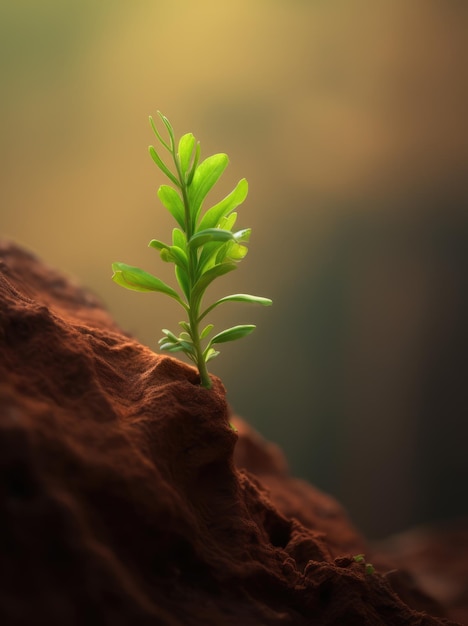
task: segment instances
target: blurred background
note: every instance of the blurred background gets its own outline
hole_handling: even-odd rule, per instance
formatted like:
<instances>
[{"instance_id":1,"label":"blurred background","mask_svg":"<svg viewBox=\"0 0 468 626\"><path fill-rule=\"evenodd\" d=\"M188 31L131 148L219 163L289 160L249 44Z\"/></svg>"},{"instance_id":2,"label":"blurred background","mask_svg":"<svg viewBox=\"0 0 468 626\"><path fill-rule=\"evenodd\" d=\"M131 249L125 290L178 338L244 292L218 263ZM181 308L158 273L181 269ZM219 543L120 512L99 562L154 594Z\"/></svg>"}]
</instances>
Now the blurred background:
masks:
<instances>
[{"instance_id":1,"label":"blurred background","mask_svg":"<svg viewBox=\"0 0 468 626\"><path fill-rule=\"evenodd\" d=\"M19 242L98 293L124 329L155 350L162 326L177 327L179 308L159 295L126 292L110 281L113 260L138 265L172 282L172 271L147 244L151 238L169 239L173 223L155 196L164 179L147 154L147 145L155 142L147 118L159 109L169 117L178 135L191 130L201 142L204 155L225 151L232 162L211 198L213 203L228 193L242 176L249 180L250 194L239 212L239 226L254 228L249 254L239 268L211 291L213 297L238 291L273 297L272 309L236 304L227 305L214 316L219 330L231 324L257 323L255 334L239 343L227 344L211 370L223 378L233 409L285 450L292 472L339 498L361 530L374 539L416 524L468 514L466 483L468 476L467 429L468 269L467 3L462 0L335 0L239 0L222 3L212 0L99 0L0 0L1 97L0 102L0 235Z\"/></svg>"}]
</instances>

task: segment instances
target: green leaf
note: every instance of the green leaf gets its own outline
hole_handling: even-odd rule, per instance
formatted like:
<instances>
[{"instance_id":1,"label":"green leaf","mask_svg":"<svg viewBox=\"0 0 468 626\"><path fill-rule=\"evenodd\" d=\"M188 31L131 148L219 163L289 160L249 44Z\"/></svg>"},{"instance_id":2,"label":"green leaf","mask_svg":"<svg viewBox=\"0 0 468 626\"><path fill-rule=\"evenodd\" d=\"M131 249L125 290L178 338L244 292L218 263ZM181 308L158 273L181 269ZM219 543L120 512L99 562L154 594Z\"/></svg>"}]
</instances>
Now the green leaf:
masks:
<instances>
[{"instance_id":1,"label":"green leaf","mask_svg":"<svg viewBox=\"0 0 468 626\"><path fill-rule=\"evenodd\" d=\"M190 283L187 271L179 266L175 266L175 273L177 281L181 288L188 301L190 294Z\"/></svg>"},{"instance_id":2,"label":"green leaf","mask_svg":"<svg viewBox=\"0 0 468 626\"><path fill-rule=\"evenodd\" d=\"M153 160L157 165L163 172L176 186L180 187L180 183L178 180L165 164L160 157L153 146L149 146L149 152Z\"/></svg>"},{"instance_id":3,"label":"green leaf","mask_svg":"<svg viewBox=\"0 0 468 626\"><path fill-rule=\"evenodd\" d=\"M179 344L182 348L186 354L195 354L195 348L192 343L189 343L185 341L181 340L179 340Z\"/></svg>"},{"instance_id":4,"label":"green leaf","mask_svg":"<svg viewBox=\"0 0 468 626\"><path fill-rule=\"evenodd\" d=\"M187 183L187 186L190 186L193 180L194 174L198 166L199 161L200 157L201 151L200 143L198 142L195 149L195 154L190 172L188 175L186 183Z\"/></svg>"},{"instance_id":5,"label":"green leaf","mask_svg":"<svg viewBox=\"0 0 468 626\"><path fill-rule=\"evenodd\" d=\"M209 192L219 179L229 162L228 158L226 154L220 153L211 156L204 160L196 169L191 184L188 189L188 192L192 215L192 227L198 222L198 215L203 201Z\"/></svg>"},{"instance_id":6,"label":"green leaf","mask_svg":"<svg viewBox=\"0 0 468 626\"><path fill-rule=\"evenodd\" d=\"M247 228L238 231L233 234L234 239L238 242L248 242L250 239L251 234L252 230L251 228Z\"/></svg>"},{"instance_id":7,"label":"green leaf","mask_svg":"<svg viewBox=\"0 0 468 626\"><path fill-rule=\"evenodd\" d=\"M247 247L236 242L230 242L226 244L220 249L216 257L216 263L221 263L227 260L237 262L241 261L247 255L248 251Z\"/></svg>"},{"instance_id":8,"label":"green leaf","mask_svg":"<svg viewBox=\"0 0 468 626\"><path fill-rule=\"evenodd\" d=\"M181 337L177 337L172 333L166 329L163 329L163 332L166 336L160 339L158 343L160 344L160 349L172 352L183 351L187 354L195 354L195 349L190 339L186 341Z\"/></svg>"},{"instance_id":9,"label":"green leaf","mask_svg":"<svg viewBox=\"0 0 468 626\"><path fill-rule=\"evenodd\" d=\"M209 228L213 228L219 226L219 221L238 206L243 203L247 196L248 192L248 184L246 179L241 179L234 190L231 193L218 203L206 211L199 225L199 230L203 230Z\"/></svg>"},{"instance_id":10,"label":"green leaf","mask_svg":"<svg viewBox=\"0 0 468 626\"><path fill-rule=\"evenodd\" d=\"M206 363L208 362L220 354L220 352L212 348L209 348L204 355L204 359Z\"/></svg>"},{"instance_id":11,"label":"green leaf","mask_svg":"<svg viewBox=\"0 0 468 626\"><path fill-rule=\"evenodd\" d=\"M199 231L189 240L188 244L190 248L195 249L209 242L225 242L233 239L233 235L231 231L215 228L212 228L201 231Z\"/></svg>"},{"instance_id":12,"label":"green leaf","mask_svg":"<svg viewBox=\"0 0 468 626\"><path fill-rule=\"evenodd\" d=\"M189 323L185 321L180 321L179 324L186 332L190 333L191 331Z\"/></svg>"},{"instance_id":13,"label":"green leaf","mask_svg":"<svg viewBox=\"0 0 468 626\"><path fill-rule=\"evenodd\" d=\"M157 343L159 343L159 348L162 350L169 351L173 351L173 349L175 349L174 351L179 351L181 350L180 346L177 345L169 342L164 342L161 340Z\"/></svg>"},{"instance_id":14,"label":"green leaf","mask_svg":"<svg viewBox=\"0 0 468 626\"><path fill-rule=\"evenodd\" d=\"M227 248L225 258L232 260L237 262L241 260L246 256L248 252L248 248L245 246L237 243L233 243Z\"/></svg>"},{"instance_id":15,"label":"green leaf","mask_svg":"<svg viewBox=\"0 0 468 626\"><path fill-rule=\"evenodd\" d=\"M237 265L233 262L227 262L215 266L206 271L195 284L192 291L192 302L197 302L203 295L207 288L214 279L223 275L237 268Z\"/></svg>"},{"instance_id":16,"label":"green leaf","mask_svg":"<svg viewBox=\"0 0 468 626\"><path fill-rule=\"evenodd\" d=\"M188 269L188 258L186 252L182 249L177 246L170 246L169 250L175 264L180 267L186 270Z\"/></svg>"},{"instance_id":17,"label":"green leaf","mask_svg":"<svg viewBox=\"0 0 468 626\"><path fill-rule=\"evenodd\" d=\"M252 295L248 294L234 294L232 295L226 296L218 300L207 308L200 316L198 319L199 322L210 312L215 308L221 304L228 302L240 302L258 304L265 306L272 306L272 300L267 298Z\"/></svg>"},{"instance_id":18,"label":"green leaf","mask_svg":"<svg viewBox=\"0 0 468 626\"><path fill-rule=\"evenodd\" d=\"M158 240L154 239L150 241L149 246L156 249L160 251L161 259L166 262L172 262L186 270L187 270L188 266L188 260L186 252L182 249L177 246L169 246Z\"/></svg>"},{"instance_id":19,"label":"green leaf","mask_svg":"<svg viewBox=\"0 0 468 626\"><path fill-rule=\"evenodd\" d=\"M230 243L228 241L224 246L221 241L221 247L219 242L215 243L214 242L205 244L199 259L199 268L204 271L215 264L223 262L229 255L227 254ZM219 230L225 230L230 232L237 218L237 213L233 212L230 216L222 218L219 226ZM236 258L232 257L232 261L237 261L244 257ZM252 229L243 229L246 231ZM245 231L239 231L240 233ZM243 256L247 253L246 251Z\"/></svg>"},{"instance_id":20,"label":"green leaf","mask_svg":"<svg viewBox=\"0 0 468 626\"><path fill-rule=\"evenodd\" d=\"M191 133L187 133L180 138L178 147L178 151L182 173L186 175L189 168L195 143L195 136Z\"/></svg>"},{"instance_id":21,"label":"green leaf","mask_svg":"<svg viewBox=\"0 0 468 626\"><path fill-rule=\"evenodd\" d=\"M121 286L131 290L146 292L152 291L165 293L185 306L176 291L162 281L151 274L144 271L139 268L122 263L118 262L112 264L112 268L114 272L112 279Z\"/></svg>"},{"instance_id":22,"label":"green leaf","mask_svg":"<svg viewBox=\"0 0 468 626\"><path fill-rule=\"evenodd\" d=\"M263 306L272 306L272 300L268 298L246 294L234 294L222 298L215 303L218 304L229 301L247 302L248 303L259 304Z\"/></svg>"},{"instance_id":23,"label":"green leaf","mask_svg":"<svg viewBox=\"0 0 468 626\"><path fill-rule=\"evenodd\" d=\"M231 242L226 242L228 243L223 244L218 250L214 260L214 264L218 264L228 260L228 255L227 253L231 245Z\"/></svg>"},{"instance_id":24,"label":"green leaf","mask_svg":"<svg viewBox=\"0 0 468 626\"><path fill-rule=\"evenodd\" d=\"M214 325L212 324L208 324L202 331L200 334L200 339L202 339L206 338L214 327Z\"/></svg>"},{"instance_id":25,"label":"green leaf","mask_svg":"<svg viewBox=\"0 0 468 626\"><path fill-rule=\"evenodd\" d=\"M162 248L160 252L160 257L164 262L169 263L173 263L174 259L170 252L169 248Z\"/></svg>"},{"instance_id":26,"label":"green leaf","mask_svg":"<svg viewBox=\"0 0 468 626\"><path fill-rule=\"evenodd\" d=\"M233 231L232 230L237 219L237 212L233 212L228 216L222 218L220 222L219 227L220 228Z\"/></svg>"},{"instance_id":27,"label":"green leaf","mask_svg":"<svg viewBox=\"0 0 468 626\"><path fill-rule=\"evenodd\" d=\"M168 249L171 247L170 246L158 240L154 239L149 242L148 247L151 247L156 249L160 251L164 249Z\"/></svg>"},{"instance_id":28,"label":"green leaf","mask_svg":"<svg viewBox=\"0 0 468 626\"><path fill-rule=\"evenodd\" d=\"M172 237L173 245L176 246L185 251L186 249L186 237L184 233L179 229L178 228L174 228L172 232Z\"/></svg>"},{"instance_id":29,"label":"green leaf","mask_svg":"<svg viewBox=\"0 0 468 626\"><path fill-rule=\"evenodd\" d=\"M170 152L172 152L171 148L167 143L162 137L157 128L152 116L149 116L149 120L153 131L162 145Z\"/></svg>"},{"instance_id":30,"label":"green leaf","mask_svg":"<svg viewBox=\"0 0 468 626\"><path fill-rule=\"evenodd\" d=\"M209 242L204 245L201 252L199 256L198 268L199 272L199 276L206 272L210 267L214 266L218 262L220 263L224 260L225 254L220 254L221 261L217 261L217 257L221 250L225 250L227 246L232 242L229 241L227 242Z\"/></svg>"},{"instance_id":31,"label":"green leaf","mask_svg":"<svg viewBox=\"0 0 468 626\"><path fill-rule=\"evenodd\" d=\"M171 141L171 149L172 153L174 151L175 141L173 128L169 121L167 117L166 117L159 111L157 112L160 118L166 127L167 130Z\"/></svg>"},{"instance_id":32,"label":"green leaf","mask_svg":"<svg viewBox=\"0 0 468 626\"><path fill-rule=\"evenodd\" d=\"M248 241L251 233L251 228L241 230L233 233L228 229L215 228L217 229L207 229L203 231L199 231L191 238L190 245L194 239L198 245L204 245L203 250L200 255L198 267L201 271L205 271L209 267L217 263L221 263L227 259L234 261L240 261L246 256L248 249L244 246L236 243L240 241ZM208 233L226 233L212 238L208 238ZM229 218L225 221L235 222L237 214L232 214L233 219ZM207 233L206 238L203 233ZM227 245L218 245L224 243ZM227 233L231 233L229 237ZM233 239L237 241L229 241Z\"/></svg>"},{"instance_id":33,"label":"green leaf","mask_svg":"<svg viewBox=\"0 0 468 626\"><path fill-rule=\"evenodd\" d=\"M171 331L167 329L162 329L163 334L164 332L165 337L159 341L166 341L168 338L171 342L175 343L178 342L178 339L176 335Z\"/></svg>"},{"instance_id":34,"label":"green leaf","mask_svg":"<svg viewBox=\"0 0 468 626\"><path fill-rule=\"evenodd\" d=\"M236 340L248 335L257 327L254 325L238 325L223 331L214 336L210 341L210 345L216 344L223 343Z\"/></svg>"},{"instance_id":35,"label":"green leaf","mask_svg":"<svg viewBox=\"0 0 468 626\"><path fill-rule=\"evenodd\" d=\"M179 343L177 344L162 344L160 345L160 349L173 353L174 352L179 352L181 351L186 352L185 348Z\"/></svg>"},{"instance_id":36,"label":"green leaf","mask_svg":"<svg viewBox=\"0 0 468 626\"><path fill-rule=\"evenodd\" d=\"M185 209L181 198L175 189L167 185L162 185L158 191L158 196L164 207L168 210L184 231L186 227L185 222Z\"/></svg>"}]
</instances>

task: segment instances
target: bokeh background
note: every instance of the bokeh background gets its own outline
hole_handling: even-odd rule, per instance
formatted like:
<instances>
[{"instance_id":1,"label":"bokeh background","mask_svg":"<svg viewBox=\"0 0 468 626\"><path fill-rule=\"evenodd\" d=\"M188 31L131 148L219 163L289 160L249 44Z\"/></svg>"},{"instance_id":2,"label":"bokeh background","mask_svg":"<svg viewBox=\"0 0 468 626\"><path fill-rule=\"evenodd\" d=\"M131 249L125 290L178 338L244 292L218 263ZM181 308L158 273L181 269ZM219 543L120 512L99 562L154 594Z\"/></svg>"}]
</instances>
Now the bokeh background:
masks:
<instances>
[{"instance_id":1,"label":"bokeh background","mask_svg":"<svg viewBox=\"0 0 468 626\"><path fill-rule=\"evenodd\" d=\"M273 297L273 309L233 304L218 310L217 324L258 323L257 333L241 342L226 345L212 369L224 380L233 409L284 449L293 472L336 496L348 509L355 523L371 537L381 537L412 525L468 514L467 394L468 234L467 43L468 3L463 0L309 0L198 0L40 0L0 1L0 194L0 233L23 244L97 292L122 326L154 349L162 328L181 318L177 306L158 295L126 292L110 281L110 262L118 260L142 267L170 281L173 273L146 244L152 238L168 239L173 224L155 196L163 178L147 154L147 145L154 142L147 116L161 109L170 119L178 134L193 131L206 154L227 152L232 162L211 199L217 201L245 176L251 185L248 200L239 210L239 225L254 228L250 251L245 261L212 292L213 296L241 291Z\"/></svg>"}]
</instances>

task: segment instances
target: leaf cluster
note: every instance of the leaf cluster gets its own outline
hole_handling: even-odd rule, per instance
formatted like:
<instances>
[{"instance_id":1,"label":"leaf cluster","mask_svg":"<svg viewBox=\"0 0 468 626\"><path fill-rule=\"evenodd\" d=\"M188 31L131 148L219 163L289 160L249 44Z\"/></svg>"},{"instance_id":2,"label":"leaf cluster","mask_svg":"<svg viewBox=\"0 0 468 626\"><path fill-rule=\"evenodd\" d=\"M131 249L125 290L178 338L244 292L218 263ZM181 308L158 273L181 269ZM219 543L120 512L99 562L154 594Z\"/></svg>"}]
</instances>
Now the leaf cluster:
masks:
<instances>
[{"instance_id":1,"label":"leaf cluster","mask_svg":"<svg viewBox=\"0 0 468 626\"><path fill-rule=\"evenodd\" d=\"M155 276L139 268L122 263L113 263L113 281L128 289L144 292L161 292L174 299L181 305L187 314L189 320L178 323L183 330L177 335L166 328L159 342L162 350L185 353L198 367L202 385L209 388L211 383L205 364L220 353L214 346L246 336L254 330L255 325L241 325L226 329L212 336L213 324L200 326L205 317L216 307L226 302L245 302L271 306L271 299L245 294L235 294L223 297L208 305L204 304L205 292L215 279L234 270L247 253L251 229L247 228L236 230L237 209L247 197L248 185L245 179L240 180L234 189L223 199L204 211L203 206L207 196L220 178L228 164L228 156L222 153L213 155L201 161L200 145L192 133L185 134L176 142L173 128L168 119L158 112L161 121L167 133L167 138L163 137L151 116L150 123L160 145L159 152L152 146L148 147L150 156L173 185L161 184L157 195L178 225L172 230L172 239L169 244L153 238L148 245L158 251L163 262L174 263L178 291ZM169 164L160 155L168 152Z\"/></svg>"}]
</instances>

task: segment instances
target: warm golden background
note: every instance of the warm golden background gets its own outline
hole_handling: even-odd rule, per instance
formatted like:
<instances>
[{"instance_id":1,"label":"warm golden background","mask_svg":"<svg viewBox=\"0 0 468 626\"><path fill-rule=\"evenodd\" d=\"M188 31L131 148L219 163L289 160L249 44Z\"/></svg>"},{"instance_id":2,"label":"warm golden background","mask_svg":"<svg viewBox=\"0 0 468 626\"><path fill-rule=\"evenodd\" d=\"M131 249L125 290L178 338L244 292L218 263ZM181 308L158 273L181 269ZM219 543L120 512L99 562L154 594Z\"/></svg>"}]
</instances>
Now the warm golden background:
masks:
<instances>
[{"instance_id":1,"label":"warm golden background","mask_svg":"<svg viewBox=\"0 0 468 626\"><path fill-rule=\"evenodd\" d=\"M231 304L218 311L219 324L258 323L256 334L236 344L227 344L212 370L224 379L233 408L285 449L294 472L336 495L349 509L356 523L371 536L381 536L416 523L467 514L467 311L468 228L467 49L468 2L461 0L309 0L238 0L234 2L174 0L17 0L0 0L1 93L0 104L1 235L13 238L99 293L123 327L154 348L162 326L177 327L178 307L158 295L125 292L110 281L110 263L116 260L138 265L171 281L170 267L162 265L155 251L146 247L150 238L168 239L172 224L155 196L162 177L146 152L153 138L146 118L160 108L171 120L178 134L191 130L201 141L205 156L223 150L232 160L217 195L228 192L243 175L250 181L250 196L240 211L239 226L253 226L251 251L236 273L220 280L219 295L240 291L273 297L273 309Z\"/></svg>"}]
</instances>

